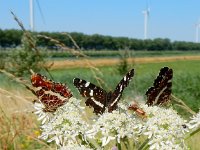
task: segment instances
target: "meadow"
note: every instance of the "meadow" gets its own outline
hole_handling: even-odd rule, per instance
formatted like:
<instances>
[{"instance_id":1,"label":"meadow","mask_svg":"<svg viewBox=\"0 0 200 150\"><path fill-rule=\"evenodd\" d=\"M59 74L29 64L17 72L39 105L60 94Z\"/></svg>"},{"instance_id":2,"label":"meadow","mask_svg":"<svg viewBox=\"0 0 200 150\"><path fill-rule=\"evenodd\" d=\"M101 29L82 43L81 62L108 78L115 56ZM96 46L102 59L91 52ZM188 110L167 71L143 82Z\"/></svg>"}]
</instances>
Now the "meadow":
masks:
<instances>
[{"instance_id":1,"label":"meadow","mask_svg":"<svg viewBox=\"0 0 200 150\"><path fill-rule=\"evenodd\" d=\"M40 134L39 123L33 113L32 102L35 98L32 93L27 90L20 84L0 73L0 107L1 105L0 122L1 126L0 133L0 149L49 149L55 146L47 144L43 141L37 139L37 136ZM196 112L198 112L200 105L200 100L199 102L200 94L200 60L178 60L176 61L141 63L133 62L128 65L128 69L135 68L135 75L130 84L125 90L123 94L122 101L126 99L127 103L139 97L141 101L145 101L145 92L153 83L161 67L167 66L173 69L174 73L172 91L174 95L184 101L190 108ZM118 65L111 66L107 65L94 68L82 68L78 67L72 68L63 67L58 69L54 68L50 72L54 80L67 84L72 91L75 97L81 98L78 92L74 87L72 83L73 78L76 77L84 79L102 87L108 91L114 89L116 85L121 79L123 77L118 70ZM189 140L189 144L192 149L197 150L198 148L194 142L199 140L200 136L196 136ZM188 118L189 114L183 112L181 108L175 107L183 117ZM50 76L45 72L40 72L48 77ZM28 82L30 83L29 77L27 77Z\"/></svg>"}]
</instances>

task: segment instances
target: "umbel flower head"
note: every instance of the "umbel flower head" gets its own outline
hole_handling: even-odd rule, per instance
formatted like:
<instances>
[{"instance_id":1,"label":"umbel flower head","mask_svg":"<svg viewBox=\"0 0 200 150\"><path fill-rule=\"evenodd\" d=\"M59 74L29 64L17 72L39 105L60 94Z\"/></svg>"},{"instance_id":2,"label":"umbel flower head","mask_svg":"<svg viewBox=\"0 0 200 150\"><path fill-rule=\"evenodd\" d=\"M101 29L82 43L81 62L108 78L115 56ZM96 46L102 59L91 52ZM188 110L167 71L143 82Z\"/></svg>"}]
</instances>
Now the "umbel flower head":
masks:
<instances>
[{"instance_id":1,"label":"umbel flower head","mask_svg":"<svg viewBox=\"0 0 200 150\"><path fill-rule=\"evenodd\" d=\"M48 140L46 141L49 142L55 141L57 145L64 146L69 144L70 143L78 142L76 141L78 140L86 140L87 135L86 132L89 127L89 125L81 118L83 118L81 115L83 111L84 113L83 107L80 107L80 101L74 98L70 98L68 102L64 105L58 108L51 117L48 122L46 122L41 126L42 132L41 136L38 138L40 138L44 140Z\"/></svg>"},{"instance_id":2,"label":"umbel flower head","mask_svg":"<svg viewBox=\"0 0 200 150\"><path fill-rule=\"evenodd\" d=\"M141 144L141 140L146 138L148 142L147 146L151 149L186 149L184 142L185 133L186 129L184 128L185 122L173 109L167 109L155 106L149 108L147 105L141 104L140 107L144 110L147 117L144 119L139 118L138 116L126 110L128 106L120 103L118 104L119 110L115 110L110 113L106 112L96 117L96 119L90 120L85 119L85 112L84 107L81 107L80 102L81 101L74 98L70 98L68 102L62 106L57 109L54 113L44 112L42 104L35 104L39 118L44 123L41 127L42 133L40 138L49 142L55 141L61 150L68 149L73 150L86 149L93 149L97 145L96 149L100 148L105 149L112 148L113 146L124 145L128 142L133 142L132 146L137 146ZM191 124L194 123L196 127L199 127L199 123L199 115L196 115L191 122Z\"/></svg>"},{"instance_id":3,"label":"umbel flower head","mask_svg":"<svg viewBox=\"0 0 200 150\"><path fill-rule=\"evenodd\" d=\"M34 105L34 107L36 111L34 113L38 116L38 120L43 122L41 123L44 124L44 123L49 121L53 116L53 113L48 112L44 112L45 106L40 102L35 102Z\"/></svg>"},{"instance_id":4,"label":"umbel flower head","mask_svg":"<svg viewBox=\"0 0 200 150\"><path fill-rule=\"evenodd\" d=\"M89 133L95 133L98 137L99 138L100 137L101 144L103 147L105 146L111 141L116 140L118 144L119 143L121 142L121 139L126 138L130 138L135 141L139 140L138 139L138 136L140 132L142 126L140 122L140 120L138 120L135 118L131 117L123 111L124 112L121 112L117 110L116 110L111 113L109 113L107 112L102 114L99 118L93 121L93 126ZM120 105L118 106L124 106L122 105L118 104Z\"/></svg>"},{"instance_id":5,"label":"umbel flower head","mask_svg":"<svg viewBox=\"0 0 200 150\"><path fill-rule=\"evenodd\" d=\"M185 122L177 113L177 112L170 108L168 109L163 108L155 106L151 107L146 106L148 105L142 105L143 109L147 112L148 117L145 123L144 122L143 134L147 136L149 140L148 144L150 147L150 149L159 149L157 150L164 149L185 149L184 138L186 129L182 126L186 123Z\"/></svg>"}]
</instances>

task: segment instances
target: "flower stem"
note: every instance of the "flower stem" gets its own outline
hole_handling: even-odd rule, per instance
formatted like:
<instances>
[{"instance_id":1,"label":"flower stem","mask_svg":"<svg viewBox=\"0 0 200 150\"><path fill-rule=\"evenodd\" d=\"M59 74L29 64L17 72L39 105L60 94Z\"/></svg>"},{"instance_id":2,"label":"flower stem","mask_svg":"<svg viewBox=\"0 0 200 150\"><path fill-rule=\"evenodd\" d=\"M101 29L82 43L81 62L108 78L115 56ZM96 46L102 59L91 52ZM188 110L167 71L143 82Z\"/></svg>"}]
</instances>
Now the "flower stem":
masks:
<instances>
[{"instance_id":1,"label":"flower stem","mask_svg":"<svg viewBox=\"0 0 200 150\"><path fill-rule=\"evenodd\" d=\"M121 144L117 142L117 146L118 150L121 150Z\"/></svg>"},{"instance_id":2,"label":"flower stem","mask_svg":"<svg viewBox=\"0 0 200 150\"><path fill-rule=\"evenodd\" d=\"M191 133L189 134L190 135L185 138L186 140L194 135L199 132L200 132L200 127L198 128Z\"/></svg>"},{"instance_id":3,"label":"flower stem","mask_svg":"<svg viewBox=\"0 0 200 150\"><path fill-rule=\"evenodd\" d=\"M148 137L138 149L139 150L144 150L148 148L150 146L147 145L149 141Z\"/></svg>"},{"instance_id":4,"label":"flower stem","mask_svg":"<svg viewBox=\"0 0 200 150\"><path fill-rule=\"evenodd\" d=\"M92 142L90 139L86 138L86 142L85 139L84 141L82 135L80 135L78 136L81 141L81 143L85 145L89 145L91 148L96 149L100 149L100 148L97 144Z\"/></svg>"}]
</instances>

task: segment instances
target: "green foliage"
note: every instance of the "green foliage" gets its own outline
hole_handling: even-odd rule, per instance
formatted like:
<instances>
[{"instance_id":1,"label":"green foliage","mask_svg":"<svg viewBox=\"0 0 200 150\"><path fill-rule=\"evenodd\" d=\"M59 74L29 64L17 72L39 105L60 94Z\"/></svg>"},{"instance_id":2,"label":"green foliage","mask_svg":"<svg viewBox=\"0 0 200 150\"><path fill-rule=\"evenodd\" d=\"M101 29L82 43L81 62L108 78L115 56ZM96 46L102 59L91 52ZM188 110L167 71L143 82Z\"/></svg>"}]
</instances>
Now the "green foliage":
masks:
<instances>
[{"instance_id":1,"label":"green foliage","mask_svg":"<svg viewBox=\"0 0 200 150\"><path fill-rule=\"evenodd\" d=\"M23 34L23 32L19 30L13 30L15 29L7 30L1 30L0 28L0 46L3 47L15 47L20 45L21 43L21 38Z\"/></svg>"},{"instance_id":2,"label":"green foliage","mask_svg":"<svg viewBox=\"0 0 200 150\"><path fill-rule=\"evenodd\" d=\"M126 59L128 59L130 55L129 56L129 52L130 51L126 50L122 53L121 52L120 62L117 69L118 69L119 74L122 75L126 74L129 70L128 65L128 60Z\"/></svg>"},{"instance_id":3,"label":"green foliage","mask_svg":"<svg viewBox=\"0 0 200 150\"><path fill-rule=\"evenodd\" d=\"M123 49L138 50L157 51L159 50L163 51L170 50L182 50L186 51L191 50L200 50L200 44L198 43L189 42L181 41L177 41L173 42L166 38L164 39L160 38L143 40L141 39L136 39L124 37L117 37L107 36L96 34L92 35L88 35L81 33L75 32L69 33L74 40L75 40L77 44L81 49L88 50L106 50L104 49L113 50L119 50ZM16 47L20 45L21 43L21 38L23 34L23 32L18 30L1 30L0 28L0 47ZM59 40L60 42L65 44L66 46L70 48L74 48L74 45L70 38L66 35L58 32L35 32L35 34L38 34L50 37L51 38ZM37 41L37 45L43 47L47 47L48 49L57 50L59 49L59 47L54 45L56 44L50 40L40 37Z\"/></svg>"},{"instance_id":4,"label":"green foliage","mask_svg":"<svg viewBox=\"0 0 200 150\"><path fill-rule=\"evenodd\" d=\"M200 51L137 51L129 50L129 52L130 56L139 57L149 57L166 56L178 56L200 55ZM121 51L103 50L87 50L83 51L82 52L86 55L92 57L98 58L102 57L107 58L111 58L115 57L120 58L122 54L121 55ZM55 59L65 59L71 57L71 58L75 58L75 57L72 53L64 51L50 51L50 50L44 53L46 54L48 52L48 56Z\"/></svg>"},{"instance_id":5,"label":"green foliage","mask_svg":"<svg viewBox=\"0 0 200 150\"><path fill-rule=\"evenodd\" d=\"M4 51L0 51L0 69L4 69L5 68L6 60L8 56L8 53Z\"/></svg>"},{"instance_id":6,"label":"green foliage","mask_svg":"<svg viewBox=\"0 0 200 150\"><path fill-rule=\"evenodd\" d=\"M10 60L9 65L11 66L7 68L7 70L18 76L21 76L26 74L29 73L30 69L32 69L35 71L39 71L44 68L45 63L42 55L41 55L34 49L35 45L31 45L30 42L30 38L29 40L26 35L25 33L22 39L22 47L21 49L17 49L12 52L14 53L11 53L9 58Z\"/></svg>"}]
</instances>

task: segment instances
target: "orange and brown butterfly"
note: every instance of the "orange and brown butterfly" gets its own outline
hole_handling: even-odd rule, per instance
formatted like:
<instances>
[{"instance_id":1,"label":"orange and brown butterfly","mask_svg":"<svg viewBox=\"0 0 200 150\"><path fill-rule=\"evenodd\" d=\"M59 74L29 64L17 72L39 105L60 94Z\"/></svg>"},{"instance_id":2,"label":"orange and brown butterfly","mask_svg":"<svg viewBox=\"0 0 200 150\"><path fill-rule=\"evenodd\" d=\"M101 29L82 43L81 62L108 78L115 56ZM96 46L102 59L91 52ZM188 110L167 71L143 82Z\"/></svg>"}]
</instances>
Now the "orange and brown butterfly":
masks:
<instances>
[{"instance_id":1,"label":"orange and brown butterfly","mask_svg":"<svg viewBox=\"0 0 200 150\"><path fill-rule=\"evenodd\" d=\"M72 94L69 88L64 84L47 79L46 77L38 73L32 73L31 77L31 81L32 85L34 88L35 94L39 100L45 107L43 110L45 112L55 112L57 108L65 104L72 96Z\"/></svg>"},{"instance_id":2,"label":"orange and brown butterfly","mask_svg":"<svg viewBox=\"0 0 200 150\"><path fill-rule=\"evenodd\" d=\"M128 108L128 110L132 110L133 111L139 116L142 118L147 118L146 112L141 108L140 108L138 103L136 101L132 101Z\"/></svg>"}]
</instances>

